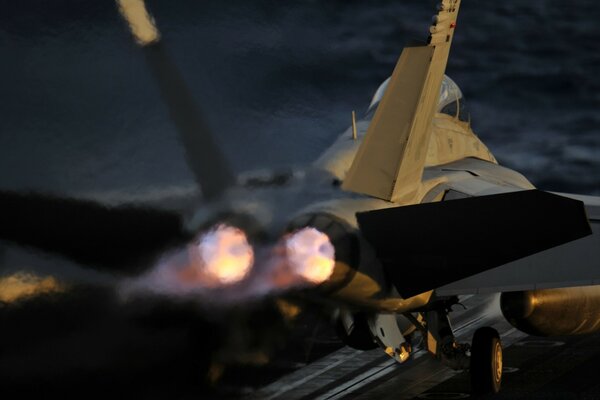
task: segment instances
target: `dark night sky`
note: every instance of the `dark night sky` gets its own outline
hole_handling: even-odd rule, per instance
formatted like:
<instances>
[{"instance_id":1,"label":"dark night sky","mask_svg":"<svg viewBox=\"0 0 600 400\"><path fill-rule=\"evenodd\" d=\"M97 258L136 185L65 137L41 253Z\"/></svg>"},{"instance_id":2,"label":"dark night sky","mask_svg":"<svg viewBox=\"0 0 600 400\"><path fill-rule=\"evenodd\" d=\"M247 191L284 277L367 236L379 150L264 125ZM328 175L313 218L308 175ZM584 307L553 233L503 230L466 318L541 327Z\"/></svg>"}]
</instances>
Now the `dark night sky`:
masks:
<instances>
[{"instance_id":1,"label":"dark night sky","mask_svg":"<svg viewBox=\"0 0 600 400\"><path fill-rule=\"evenodd\" d=\"M348 124L351 110L363 111L379 83L389 74L405 41L425 37L434 2L277 1L155 1L149 2L170 51L208 118L235 170L311 162ZM30 0L5 3L0 18L0 85L3 95L0 101L0 189L31 189L96 197L115 191L130 193L187 193L193 190L193 180L185 165L182 149L139 50L135 46L111 1ZM542 188L600 195L600 145L599 122L600 30L594 17L600 10L597 1L522 1L502 2L464 2L448 71L463 89L470 106L475 129L501 161L522 171Z\"/></svg>"}]
</instances>

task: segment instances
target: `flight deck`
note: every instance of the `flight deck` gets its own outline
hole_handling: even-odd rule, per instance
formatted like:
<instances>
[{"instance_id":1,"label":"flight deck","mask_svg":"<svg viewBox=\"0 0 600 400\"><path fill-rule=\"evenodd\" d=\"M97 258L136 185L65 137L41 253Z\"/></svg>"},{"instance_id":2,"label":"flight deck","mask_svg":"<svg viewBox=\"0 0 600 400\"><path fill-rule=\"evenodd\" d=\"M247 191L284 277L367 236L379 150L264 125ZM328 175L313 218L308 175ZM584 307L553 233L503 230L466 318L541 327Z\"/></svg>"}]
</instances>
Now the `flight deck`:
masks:
<instances>
[{"instance_id":1,"label":"flight deck","mask_svg":"<svg viewBox=\"0 0 600 400\"><path fill-rule=\"evenodd\" d=\"M451 318L459 341L468 341L476 329L482 326L493 326L500 334L504 348L504 374L501 392L494 396L475 396L470 394L470 378L468 372L453 371L435 360L423 349L416 349L411 359L404 364L398 364L378 349L370 351L359 351L345 347L332 353L245 396L246 400L370 399L461 399L466 398L525 399L600 399L600 382L597 378L596 363L600 356L600 334L554 338L544 338L529 336L517 330L505 321L500 313L498 305L498 295L465 296L461 302L467 309L453 312Z\"/></svg>"}]
</instances>

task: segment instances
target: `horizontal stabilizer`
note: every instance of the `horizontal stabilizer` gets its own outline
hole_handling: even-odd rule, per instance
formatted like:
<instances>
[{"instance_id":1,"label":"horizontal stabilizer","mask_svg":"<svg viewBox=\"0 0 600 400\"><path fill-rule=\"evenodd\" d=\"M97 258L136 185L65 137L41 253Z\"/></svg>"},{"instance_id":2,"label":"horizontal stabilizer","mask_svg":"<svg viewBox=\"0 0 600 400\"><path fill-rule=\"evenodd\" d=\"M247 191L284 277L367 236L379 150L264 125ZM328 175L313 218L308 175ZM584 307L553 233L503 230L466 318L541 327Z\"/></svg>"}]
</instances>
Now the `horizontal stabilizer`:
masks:
<instances>
[{"instance_id":1,"label":"horizontal stabilizer","mask_svg":"<svg viewBox=\"0 0 600 400\"><path fill-rule=\"evenodd\" d=\"M532 255L444 286L436 290L441 295L450 295L484 293L545 289L566 287L600 285L600 197L584 196L561 194L584 202L593 234L585 237Z\"/></svg>"},{"instance_id":2,"label":"horizontal stabilizer","mask_svg":"<svg viewBox=\"0 0 600 400\"><path fill-rule=\"evenodd\" d=\"M362 234L372 244L390 279L401 295L407 298L510 262L591 234L583 202L537 190L529 190L508 193L408 206L358 213L357 218Z\"/></svg>"},{"instance_id":3,"label":"horizontal stabilizer","mask_svg":"<svg viewBox=\"0 0 600 400\"><path fill-rule=\"evenodd\" d=\"M61 198L29 193L25 194L0 191L0 239L60 255L79 263L104 268L118 272L132 272L170 246L185 240L185 235L181 218L178 214L161 210L123 206L108 208L92 201Z\"/></svg>"}]
</instances>

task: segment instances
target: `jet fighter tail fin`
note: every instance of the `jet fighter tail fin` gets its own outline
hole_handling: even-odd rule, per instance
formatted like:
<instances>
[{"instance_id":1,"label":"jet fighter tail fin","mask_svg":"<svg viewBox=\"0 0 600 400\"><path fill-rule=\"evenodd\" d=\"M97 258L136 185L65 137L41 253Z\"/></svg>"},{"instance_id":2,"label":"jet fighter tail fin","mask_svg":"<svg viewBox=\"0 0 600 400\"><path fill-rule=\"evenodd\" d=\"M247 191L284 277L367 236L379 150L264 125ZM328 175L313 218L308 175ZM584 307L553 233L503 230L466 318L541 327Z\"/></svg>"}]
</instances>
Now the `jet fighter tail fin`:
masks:
<instances>
[{"instance_id":1,"label":"jet fighter tail fin","mask_svg":"<svg viewBox=\"0 0 600 400\"><path fill-rule=\"evenodd\" d=\"M443 0L439 8L439 12L434 18L434 24L430 28L430 36L428 45L405 47L391 77L389 85L368 129L366 136L347 175L342 187L347 190L365 194L393 202L397 202L416 193L420 184L425 163L432 121L436 109L441 83L444 75L459 7L461 0Z\"/></svg>"},{"instance_id":2,"label":"jet fighter tail fin","mask_svg":"<svg viewBox=\"0 0 600 400\"><path fill-rule=\"evenodd\" d=\"M171 117L185 151L187 163L202 191L203 198L207 200L217 199L230 186L235 183L236 178L231 170L226 158L222 152L208 122L203 116L198 104L186 84L181 74L169 55L164 43L160 39L160 34L152 18L146 8L144 0L117 0L119 10L126 21L135 39L143 50L148 65L158 85L159 90Z\"/></svg>"}]
</instances>

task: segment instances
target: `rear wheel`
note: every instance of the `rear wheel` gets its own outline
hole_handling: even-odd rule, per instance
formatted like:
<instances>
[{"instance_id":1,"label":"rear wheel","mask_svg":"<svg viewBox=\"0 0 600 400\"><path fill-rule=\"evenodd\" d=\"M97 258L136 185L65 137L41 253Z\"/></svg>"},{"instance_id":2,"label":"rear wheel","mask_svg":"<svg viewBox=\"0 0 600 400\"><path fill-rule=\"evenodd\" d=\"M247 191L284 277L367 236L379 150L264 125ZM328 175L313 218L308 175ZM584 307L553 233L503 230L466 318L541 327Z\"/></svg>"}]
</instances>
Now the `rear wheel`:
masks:
<instances>
[{"instance_id":1,"label":"rear wheel","mask_svg":"<svg viewBox=\"0 0 600 400\"><path fill-rule=\"evenodd\" d=\"M471 384L473 392L478 394L497 393L500 389L502 377L503 360L502 353L502 347L498 332L494 329L490 327L484 327L477 330L474 334L471 349L470 373L471 377Z\"/></svg>"}]
</instances>

